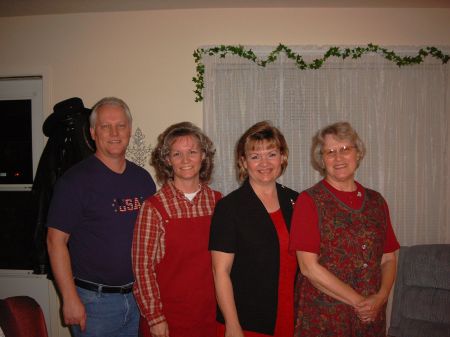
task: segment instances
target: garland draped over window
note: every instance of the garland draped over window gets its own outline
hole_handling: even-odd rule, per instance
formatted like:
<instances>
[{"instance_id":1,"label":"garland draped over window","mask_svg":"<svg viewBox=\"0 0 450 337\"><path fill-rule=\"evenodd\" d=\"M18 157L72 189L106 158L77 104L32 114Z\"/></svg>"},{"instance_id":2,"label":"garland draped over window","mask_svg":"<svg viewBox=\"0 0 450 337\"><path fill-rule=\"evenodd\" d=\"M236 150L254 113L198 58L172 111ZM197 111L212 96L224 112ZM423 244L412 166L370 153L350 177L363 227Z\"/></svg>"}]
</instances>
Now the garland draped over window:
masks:
<instances>
[{"instance_id":1,"label":"garland draped over window","mask_svg":"<svg viewBox=\"0 0 450 337\"><path fill-rule=\"evenodd\" d=\"M313 69L320 69L325 62L332 56L344 59L349 58L356 59L368 53L376 53L388 60L393 62L399 67L403 66L420 64L424 61L425 57L430 56L440 60L445 64L449 61L450 56L444 53L439 49L435 47L425 47L420 49L415 56L399 56L394 51L369 43L366 47L342 48L333 46L328 49L321 58L317 58L310 62L305 62L303 56L293 51L288 47L280 43L265 59L261 59L254 53L252 49L247 49L241 45L236 46L230 45L223 45L212 47L206 49L202 48L195 50L193 55L196 63L196 76L192 79L195 84L195 101L199 102L203 100L203 90L205 86L204 81L205 66L202 60L204 55L212 56L217 55L223 58L228 54L238 56L253 62L259 66L263 67L276 61L280 53L284 52L288 59L294 61L298 69L302 70Z\"/></svg>"},{"instance_id":2,"label":"garland draped over window","mask_svg":"<svg viewBox=\"0 0 450 337\"><path fill-rule=\"evenodd\" d=\"M253 47L254 53L242 47L219 47L200 49L196 55L202 77L196 81L204 96L198 96L199 101L203 99L203 128L216 145L216 163L212 184L214 188L226 194L237 187L233 153L236 141L248 127L261 120L271 120L284 134L289 147L289 163L286 171L279 181L296 190L301 191L313 185L321 178L310 165L311 139L317 130L337 121L349 120L367 146L367 153L357 171L357 179L362 185L379 191L387 199L395 232L402 245L442 243L450 243L450 159L450 84L449 47L443 46L442 51L434 47L393 47L395 53L369 44L368 48L339 49L334 47L294 46L287 54L284 46L272 47ZM263 56L266 66L262 67L254 55ZM414 67L403 67L413 63Z\"/></svg>"}]
</instances>

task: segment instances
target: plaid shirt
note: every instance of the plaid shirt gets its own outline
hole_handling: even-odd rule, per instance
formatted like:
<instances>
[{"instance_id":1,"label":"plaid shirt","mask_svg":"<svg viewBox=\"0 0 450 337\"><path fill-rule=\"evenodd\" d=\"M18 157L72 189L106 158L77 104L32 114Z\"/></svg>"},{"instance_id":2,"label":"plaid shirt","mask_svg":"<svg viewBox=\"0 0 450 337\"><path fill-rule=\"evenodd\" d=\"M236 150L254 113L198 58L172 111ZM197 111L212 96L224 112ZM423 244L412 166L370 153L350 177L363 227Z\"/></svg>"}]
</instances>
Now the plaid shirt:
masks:
<instances>
[{"instance_id":1,"label":"plaid shirt","mask_svg":"<svg viewBox=\"0 0 450 337\"><path fill-rule=\"evenodd\" d=\"M165 321L159 290L156 277L155 267L163 258L165 254L165 231L163 218L156 208L147 199L143 204L138 215L135 226L132 249L132 255L133 271L136 279L133 291L141 312L151 326ZM182 192L175 188L172 182L168 182L154 195L162 204L171 219L190 218L212 215L216 201L214 195L214 191L207 186L202 184L200 190L191 202L189 201Z\"/></svg>"}]
</instances>

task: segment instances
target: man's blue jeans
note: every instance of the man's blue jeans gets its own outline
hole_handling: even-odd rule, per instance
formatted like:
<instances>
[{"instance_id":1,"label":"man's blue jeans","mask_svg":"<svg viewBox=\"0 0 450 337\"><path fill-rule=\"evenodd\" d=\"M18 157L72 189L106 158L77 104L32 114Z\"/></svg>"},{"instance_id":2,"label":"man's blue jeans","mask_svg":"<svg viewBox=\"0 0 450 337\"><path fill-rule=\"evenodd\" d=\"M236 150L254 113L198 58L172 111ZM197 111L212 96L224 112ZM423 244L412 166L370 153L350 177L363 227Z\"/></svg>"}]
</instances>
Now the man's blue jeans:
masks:
<instances>
[{"instance_id":1,"label":"man's blue jeans","mask_svg":"<svg viewBox=\"0 0 450 337\"><path fill-rule=\"evenodd\" d=\"M86 327L85 332L81 332L79 325L71 326L73 337L138 337L139 316L140 317L138 308L132 292L126 294L114 293L103 293L84 289L77 286L77 291L82 302L84 303L87 316Z\"/></svg>"}]
</instances>

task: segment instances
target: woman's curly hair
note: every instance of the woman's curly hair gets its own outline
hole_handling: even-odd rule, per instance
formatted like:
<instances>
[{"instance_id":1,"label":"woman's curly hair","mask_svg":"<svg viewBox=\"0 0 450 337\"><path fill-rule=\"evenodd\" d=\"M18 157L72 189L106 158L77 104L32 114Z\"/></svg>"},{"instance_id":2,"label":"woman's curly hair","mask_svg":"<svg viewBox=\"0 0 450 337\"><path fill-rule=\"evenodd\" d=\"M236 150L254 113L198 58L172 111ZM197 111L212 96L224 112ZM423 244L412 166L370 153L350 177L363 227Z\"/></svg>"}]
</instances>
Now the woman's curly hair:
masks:
<instances>
[{"instance_id":1,"label":"woman's curly hair","mask_svg":"<svg viewBox=\"0 0 450 337\"><path fill-rule=\"evenodd\" d=\"M164 184L169 180L173 179L173 169L169 164L167 159L170 152L171 147L177 138L185 136L193 136L198 140L201 150L204 154L204 158L202 162L199 174L200 180L203 183L207 183L210 181L214 165L214 160L215 149L213 144L209 137L204 134L202 130L191 122L180 122L170 126L162 133L158 137L157 144L151 154L150 165L154 167L157 183Z\"/></svg>"}]
</instances>

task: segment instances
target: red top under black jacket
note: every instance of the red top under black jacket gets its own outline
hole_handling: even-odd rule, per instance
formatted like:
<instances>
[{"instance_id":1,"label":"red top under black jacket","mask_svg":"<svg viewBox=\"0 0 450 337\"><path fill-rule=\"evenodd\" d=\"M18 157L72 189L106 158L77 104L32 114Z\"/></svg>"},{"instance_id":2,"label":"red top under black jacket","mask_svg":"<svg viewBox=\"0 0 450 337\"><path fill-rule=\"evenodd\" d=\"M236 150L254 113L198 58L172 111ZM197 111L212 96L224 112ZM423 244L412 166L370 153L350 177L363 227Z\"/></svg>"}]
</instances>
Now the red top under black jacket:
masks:
<instances>
[{"instance_id":1,"label":"red top under black jacket","mask_svg":"<svg viewBox=\"0 0 450 337\"><path fill-rule=\"evenodd\" d=\"M276 230L266 209L253 190L247 179L241 187L232 192L217 203L212 220L209 249L212 250L235 254L232 269L230 275L232 283L236 307L241 327L246 330L273 335L276 321L279 271L279 245ZM294 203L299 193L277 183L277 191L280 206L289 232ZM218 309L217 318L218 322L225 323L222 313Z\"/></svg>"}]
</instances>

